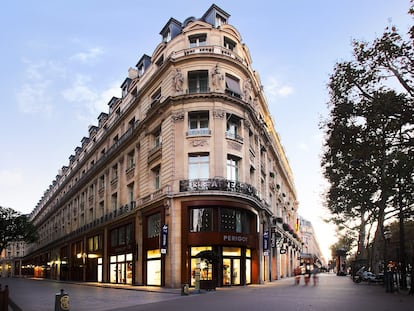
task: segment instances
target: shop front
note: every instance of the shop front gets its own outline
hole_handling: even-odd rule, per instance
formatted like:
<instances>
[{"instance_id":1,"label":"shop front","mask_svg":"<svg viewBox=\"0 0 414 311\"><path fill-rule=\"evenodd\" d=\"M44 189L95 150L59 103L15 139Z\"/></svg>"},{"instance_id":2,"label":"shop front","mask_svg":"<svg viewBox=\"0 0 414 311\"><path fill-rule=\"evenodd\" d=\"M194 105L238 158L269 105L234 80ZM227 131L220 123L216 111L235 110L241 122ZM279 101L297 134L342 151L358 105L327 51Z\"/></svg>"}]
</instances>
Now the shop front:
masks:
<instances>
[{"instance_id":1,"label":"shop front","mask_svg":"<svg viewBox=\"0 0 414 311\"><path fill-rule=\"evenodd\" d=\"M244 205L225 202L213 202L196 201L184 203L182 228L183 262L183 269L182 278L192 286L201 289L209 289L217 287L245 285L259 282L253 271L257 269L258 261L257 251L258 245L257 216L252 209Z\"/></svg>"},{"instance_id":2,"label":"shop front","mask_svg":"<svg viewBox=\"0 0 414 311\"><path fill-rule=\"evenodd\" d=\"M132 221L114 227L109 230L110 241L109 245L110 245L108 254L109 260L109 282L119 284L133 284L134 276L134 247L135 243L134 232L134 226ZM103 268L103 259L98 257L96 260L98 275L99 275ZM98 282L100 277L98 276Z\"/></svg>"}]
</instances>

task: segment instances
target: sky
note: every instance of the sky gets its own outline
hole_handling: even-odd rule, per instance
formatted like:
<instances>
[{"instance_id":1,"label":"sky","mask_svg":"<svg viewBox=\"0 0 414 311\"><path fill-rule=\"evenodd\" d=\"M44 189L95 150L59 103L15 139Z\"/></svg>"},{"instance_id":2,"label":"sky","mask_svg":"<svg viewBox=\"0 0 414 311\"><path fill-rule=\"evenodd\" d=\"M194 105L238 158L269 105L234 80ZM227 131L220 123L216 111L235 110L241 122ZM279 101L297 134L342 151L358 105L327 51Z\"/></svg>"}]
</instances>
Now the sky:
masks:
<instances>
[{"instance_id":1,"label":"sky","mask_svg":"<svg viewBox=\"0 0 414 311\"><path fill-rule=\"evenodd\" d=\"M88 125L97 125L97 118L101 112L108 112L108 103L112 96L121 97L120 86L127 76L129 67L134 67L144 53L150 55L161 40L159 33L171 16L182 22L189 16L200 18L214 2L202 0L181 0L173 1L45 0L39 1L17 0L3 2L0 14L0 39L2 44L0 62L0 94L2 94L0 132L0 206L12 208L23 213L30 213L36 205L63 165L68 165L70 156L88 133ZM322 221L329 215L323 206L322 195L327 186L320 169L323 140L323 132L318 124L328 115L327 104L329 98L327 83L336 63L352 59L352 39L371 41L382 34L386 26L395 25L405 34L413 22L408 14L409 0L261 0L249 1L215 0L215 4L231 15L229 23L237 28L250 51L253 69L259 73L276 130L279 134L293 172L299 204L299 214L312 222L323 253L327 259L331 258L329 248L336 240L334 227Z\"/></svg>"}]
</instances>

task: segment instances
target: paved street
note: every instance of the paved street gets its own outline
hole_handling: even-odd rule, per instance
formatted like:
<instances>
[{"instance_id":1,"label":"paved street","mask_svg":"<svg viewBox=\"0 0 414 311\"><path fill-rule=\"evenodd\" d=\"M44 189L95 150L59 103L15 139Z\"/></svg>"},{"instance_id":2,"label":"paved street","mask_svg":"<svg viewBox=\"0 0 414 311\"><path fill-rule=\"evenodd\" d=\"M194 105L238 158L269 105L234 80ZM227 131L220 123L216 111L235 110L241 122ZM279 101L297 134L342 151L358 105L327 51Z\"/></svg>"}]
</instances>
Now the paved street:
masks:
<instances>
[{"instance_id":1,"label":"paved street","mask_svg":"<svg viewBox=\"0 0 414 311\"><path fill-rule=\"evenodd\" d=\"M396 293L386 293L382 285L371 285L364 283L356 284L351 281L349 277L338 277L333 274L320 274L320 283L316 286L310 285L306 286L302 283L298 286L294 286L292 278L286 279L263 285L252 285L245 287L220 288L215 291L207 292L203 291L199 294L193 293L187 296L180 296L180 290L175 290L141 287L126 287L122 289L108 288L93 286L26 279L0 279L0 283L4 286L7 282L10 288L11 297L23 311L54 311L55 294L62 288L70 294L70 310L75 311L87 310L92 311L116 310L121 311L144 310L195 310L199 311L226 310L250 310L317 311L321 310L348 311L370 310L381 311L403 311L414 310L414 297Z\"/></svg>"}]
</instances>

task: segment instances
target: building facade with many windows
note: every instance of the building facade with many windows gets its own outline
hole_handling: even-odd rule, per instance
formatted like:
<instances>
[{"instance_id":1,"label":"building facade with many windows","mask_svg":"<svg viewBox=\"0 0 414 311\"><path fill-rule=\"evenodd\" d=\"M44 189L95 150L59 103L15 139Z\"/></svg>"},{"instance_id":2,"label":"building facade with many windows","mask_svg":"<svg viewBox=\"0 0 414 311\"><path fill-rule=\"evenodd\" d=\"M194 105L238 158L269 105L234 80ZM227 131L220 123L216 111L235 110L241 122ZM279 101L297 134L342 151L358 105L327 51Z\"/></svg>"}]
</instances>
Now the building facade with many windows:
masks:
<instances>
[{"instance_id":1,"label":"building facade with many windows","mask_svg":"<svg viewBox=\"0 0 414 311\"><path fill-rule=\"evenodd\" d=\"M256 284L292 275L300 254L302 244L295 225L298 205L291 171L271 118L258 75L251 67L251 57L236 28L228 24L229 14L213 4L200 19L190 18L181 23L172 17L160 32L162 40L151 55L143 55L122 84L122 97L109 100L109 113L100 113L97 126L89 126L89 137L84 137L67 164L62 168L30 216L40 233L40 241L30 246L22 263L22 273L52 279L179 287L184 283L205 288L218 286Z\"/></svg>"}]
</instances>

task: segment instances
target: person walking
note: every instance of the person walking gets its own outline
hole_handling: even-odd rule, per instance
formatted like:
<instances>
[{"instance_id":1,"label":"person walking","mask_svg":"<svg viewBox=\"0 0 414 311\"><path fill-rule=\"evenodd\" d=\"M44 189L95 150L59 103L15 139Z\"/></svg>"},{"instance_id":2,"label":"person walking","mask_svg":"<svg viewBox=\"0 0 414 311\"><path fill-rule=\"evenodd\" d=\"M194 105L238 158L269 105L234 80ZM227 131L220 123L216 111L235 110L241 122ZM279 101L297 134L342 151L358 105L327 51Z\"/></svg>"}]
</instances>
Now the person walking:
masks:
<instances>
[{"instance_id":1,"label":"person walking","mask_svg":"<svg viewBox=\"0 0 414 311\"><path fill-rule=\"evenodd\" d=\"M295 285L299 285L301 276L301 270L300 266L298 266L294 269L295 281Z\"/></svg>"},{"instance_id":2,"label":"person walking","mask_svg":"<svg viewBox=\"0 0 414 311\"><path fill-rule=\"evenodd\" d=\"M318 267L315 266L312 271L313 281L313 285L316 286L318 282L318 275L319 271Z\"/></svg>"}]
</instances>

